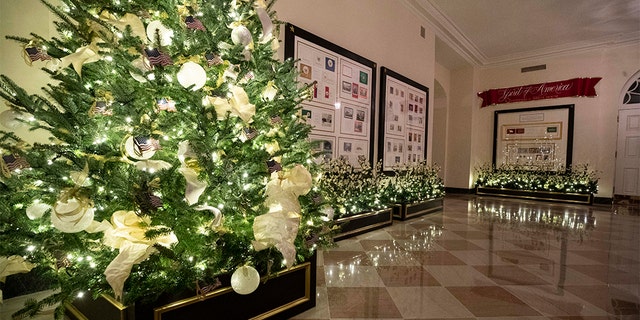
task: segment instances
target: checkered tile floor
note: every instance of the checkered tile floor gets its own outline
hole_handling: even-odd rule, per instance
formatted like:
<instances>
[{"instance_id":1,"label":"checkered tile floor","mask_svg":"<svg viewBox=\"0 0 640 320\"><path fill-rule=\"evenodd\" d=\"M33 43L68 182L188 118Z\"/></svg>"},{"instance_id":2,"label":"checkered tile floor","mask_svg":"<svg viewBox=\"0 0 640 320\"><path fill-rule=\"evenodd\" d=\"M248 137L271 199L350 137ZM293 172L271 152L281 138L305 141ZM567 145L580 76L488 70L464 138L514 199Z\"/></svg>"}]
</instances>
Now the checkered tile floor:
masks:
<instances>
[{"instance_id":1,"label":"checkered tile floor","mask_svg":"<svg viewBox=\"0 0 640 320\"><path fill-rule=\"evenodd\" d=\"M294 319L535 319L640 319L640 219L637 208L553 204L544 202L463 196L446 196L442 211L402 222L396 220L392 226L338 242L338 247L319 252L317 279L317 306Z\"/></svg>"}]
</instances>

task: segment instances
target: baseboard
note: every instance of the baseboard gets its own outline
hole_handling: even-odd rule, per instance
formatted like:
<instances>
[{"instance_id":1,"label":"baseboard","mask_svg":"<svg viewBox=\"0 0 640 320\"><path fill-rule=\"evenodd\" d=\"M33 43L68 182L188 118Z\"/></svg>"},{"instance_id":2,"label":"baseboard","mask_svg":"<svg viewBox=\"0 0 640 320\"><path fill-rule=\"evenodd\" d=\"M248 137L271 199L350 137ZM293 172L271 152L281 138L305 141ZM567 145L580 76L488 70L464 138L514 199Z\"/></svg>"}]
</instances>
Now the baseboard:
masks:
<instances>
[{"instance_id":1,"label":"baseboard","mask_svg":"<svg viewBox=\"0 0 640 320\"><path fill-rule=\"evenodd\" d=\"M456 188L450 187L445 187L445 193L456 194L475 194L475 189Z\"/></svg>"},{"instance_id":2,"label":"baseboard","mask_svg":"<svg viewBox=\"0 0 640 320\"><path fill-rule=\"evenodd\" d=\"M593 202L593 204L602 205L611 205L613 202L613 198L607 197L594 197Z\"/></svg>"}]
</instances>

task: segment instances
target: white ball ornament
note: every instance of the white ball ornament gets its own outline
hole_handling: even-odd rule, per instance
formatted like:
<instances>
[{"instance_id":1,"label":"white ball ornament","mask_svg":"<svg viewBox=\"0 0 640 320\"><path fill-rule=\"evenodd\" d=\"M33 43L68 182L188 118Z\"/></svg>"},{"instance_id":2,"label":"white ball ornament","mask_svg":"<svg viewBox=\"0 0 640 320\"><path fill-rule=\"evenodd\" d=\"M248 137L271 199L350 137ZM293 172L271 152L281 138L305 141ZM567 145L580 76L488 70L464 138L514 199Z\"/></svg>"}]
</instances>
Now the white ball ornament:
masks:
<instances>
[{"instance_id":1,"label":"white ball ornament","mask_svg":"<svg viewBox=\"0 0 640 320\"><path fill-rule=\"evenodd\" d=\"M206 72L203 67L198 64L190 61L183 64L180 70L178 71L177 76L178 81L183 87L187 88L193 85L191 89L193 92L201 88L205 85L207 78Z\"/></svg>"},{"instance_id":2,"label":"white ball ornament","mask_svg":"<svg viewBox=\"0 0 640 320\"><path fill-rule=\"evenodd\" d=\"M13 110L6 110L0 113L0 124L5 127L9 129L16 129L24 126L24 124L18 120L23 119L25 119L24 118L23 114L17 111Z\"/></svg>"},{"instance_id":3,"label":"white ball ornament","mask_svg":"<svg viewBox=\"0 0 640 320\"><path fill-rule=\"evenodd\" d=\"M156 39L156 29L159 35L160 45L165 46L171 45L174 32L170 29L163 25L161 21L155 20L147 24L146 32L148 39L153 43Z\"/></svg>"},{"instance_id":4,"label":"white ball ornament","mask_svg":"<svg viewBox=\"0 0 640 320\"><path fill-rule=\"evenodd\" d=\"M239 45L245 46L249 44L253 41L251 33L246 26L242 25L238 26L234 27L231 33L231 38L233 43L237 45L241 44Z\"/></svg>"},{"instance_id":5,"label":"white ball ornament","mask_svg":"<svg viewBox=\"0 0 640 320\"><path fill-rule=\"evenodd\" d=\"M231 286L233 290L237 293L242 295L246 295L251 293L255 291L259 285L260 281L260 276L257 270L250 266L242 266L233 273L231 277Z\"/></svg>"}]
</instances>

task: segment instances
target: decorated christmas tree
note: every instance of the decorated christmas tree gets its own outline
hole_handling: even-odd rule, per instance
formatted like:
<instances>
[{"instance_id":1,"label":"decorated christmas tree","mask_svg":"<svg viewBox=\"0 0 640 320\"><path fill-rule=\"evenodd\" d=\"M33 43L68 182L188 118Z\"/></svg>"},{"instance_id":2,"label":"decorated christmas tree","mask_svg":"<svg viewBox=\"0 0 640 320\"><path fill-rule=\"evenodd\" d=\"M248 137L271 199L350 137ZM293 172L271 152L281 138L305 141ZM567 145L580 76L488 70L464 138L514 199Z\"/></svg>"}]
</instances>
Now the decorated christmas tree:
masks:
<instances>
[{"instance_id":1,"label":"decorated christmas tree","mask_svg":"<svg viewBox=\"0 0 640 320\"><path fill-rule=\"evenodd\" d=\"M270 4L259 0L62 0L59 7L42 1L56 16L57 37L48 40L33 33L31 38L13 37L28 63L48 74L51 79L42 96L28 93L6 76L0 78L0 94L20 121L35 129L45 129L50 135L49 143L29 144L10 132L0 132L1 166L0 197L0 281L17 273L37 274L41 282L49 284L55 293L41 301L32 301L17 315L24 315L61 302L70 302L79 294L92 295L109 294L126 303L153 299L162 292L193 289L215 283L218 276L241 270L258 271L261 276L272 274L309 258L317 247L331 240L315 184L316 171L307 138L310 128L299 116L299 103L307 98L308 89L296 83L294 62L275 59L278 24ZM239 294L251 293L257 284L241 282L233 287ZM61 304L55 315L60 318L63 312Z\"/></svg>"}]
</instances>

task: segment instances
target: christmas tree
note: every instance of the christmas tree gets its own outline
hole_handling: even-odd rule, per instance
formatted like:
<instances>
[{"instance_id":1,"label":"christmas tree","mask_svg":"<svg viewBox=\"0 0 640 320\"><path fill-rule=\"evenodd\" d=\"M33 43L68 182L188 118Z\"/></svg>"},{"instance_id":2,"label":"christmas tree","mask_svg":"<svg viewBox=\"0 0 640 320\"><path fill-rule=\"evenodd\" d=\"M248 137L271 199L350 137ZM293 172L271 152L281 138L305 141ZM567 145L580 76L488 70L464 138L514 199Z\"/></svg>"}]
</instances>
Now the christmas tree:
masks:
<instances>
[{"instance_id":1,"label":"christmas tree","mask_svg":"<svg viewBox=\"0 0 640 320\"><path fill-rule=\"evenodd\" d=\"M0 199L0 280L17 273L33 273L57 290L51 297L29 303L17 316L33 313L45 306L72 301L79 294L109 294L127 303L154 298L162 292L189 289L215 282L217 276L251 266L265 276L309 258L317 246L332 241L315 186L316 170L307 138L310 128L299 116L299 103L307 98L308 88L299 86L293 61L276 59L278 23L271 8L272 4L259 0L62 0L60 7L42 1L57 17L58 38L46 39L33 33L31 38L9 36L21 45L26 61L51 76L44 95L29 94L4 75L0 79L0 95L26 125L50 132L50 143L29 144L10 132L0 131L1 166ZM235 288L240 293L250 293L254 288ZM62 317L62 305L56 309L56 317Z\"/></svg>"}]
</instances>

